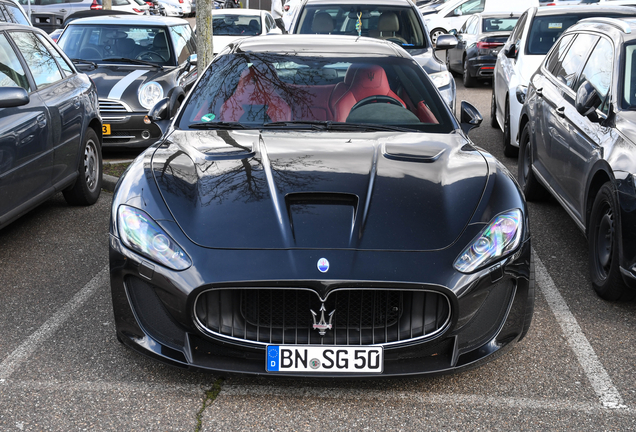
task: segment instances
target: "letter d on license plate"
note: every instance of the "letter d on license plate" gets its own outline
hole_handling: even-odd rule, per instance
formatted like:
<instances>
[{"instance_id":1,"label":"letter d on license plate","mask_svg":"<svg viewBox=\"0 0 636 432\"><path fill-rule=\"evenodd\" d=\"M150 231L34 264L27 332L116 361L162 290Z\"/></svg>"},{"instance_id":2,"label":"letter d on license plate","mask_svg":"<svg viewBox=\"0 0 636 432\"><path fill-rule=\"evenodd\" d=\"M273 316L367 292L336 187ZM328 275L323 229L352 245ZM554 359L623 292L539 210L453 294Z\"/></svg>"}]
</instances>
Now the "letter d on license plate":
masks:
<instances>
[{"instance_id":1,"label":"letter d on license plate","mask_svg":"<svg viewBox=\"0 0 636 432\"><path fill-rule=\"evenodd\" d=\"M314 373L383 373L383 348L375 346L362 347L342 346L318 346L288 345L267 345L266 368L267 372L291 372Z\"/></svg>"}]
</instances>

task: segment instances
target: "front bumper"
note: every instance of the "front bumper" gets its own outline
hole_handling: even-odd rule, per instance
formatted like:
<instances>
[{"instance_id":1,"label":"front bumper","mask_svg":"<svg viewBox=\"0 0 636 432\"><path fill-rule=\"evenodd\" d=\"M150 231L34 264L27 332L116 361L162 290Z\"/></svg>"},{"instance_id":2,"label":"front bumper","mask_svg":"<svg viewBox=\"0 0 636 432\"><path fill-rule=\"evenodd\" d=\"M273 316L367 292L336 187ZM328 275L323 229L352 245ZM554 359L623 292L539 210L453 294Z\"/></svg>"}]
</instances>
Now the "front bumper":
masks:
<instances>
[{"instance_id":1,"label":"front bumper","mask_svg":"<svg viewBox=\"0 0 636 432\"><path fill-rule=\"evenodd\" d=\"M102 115L103 125L110 125L110 135L103 134L103 147L108 148L122 147L129 148L145 148L155 143L162 136L162 131L160 127L154 123L146 124L144 120L148 113L122 113L122 115Z\"/></svg>"},{"instance_id":2,"label":"front bumper","mask_svg":"<svg viewBox=\"0 0 636 432\"><path fill-rule=\"evenodd\" d=\"M206 262L181 272L176 272L148 263L122 245L117 237L110 235L111 290L118 338L127 346L143 354L178 367L229 373L268 375L265 369L266 353L264 344L219 337L204 333L194 318L194 301L202 291L219 287L302 286L319 289L318 286L378 287L434 290L448 296L451 306L451 318L445 328L431 339L422 339L384 346L384 374L370 374L365 376L396 376L450 372L470 368L496 357L520 338L529 322L533 290L530 285L530 240L523 243L519 251L498 264L471 275L455 273L425 278L436 267L430 253L421 253L417 263L433 263L413 266L414 253L361 251L252 251L208 250ZM320 253L329 254L331 262L345 264L355 273L356 269L381 262L394 269L393 274L403 274L408 270L409 280L390 282L378 276L381 271L366 269L369 280L304 280L274 279L273 275L297 266L299 261L315 263ZM307 376L334 377L364 377L364 374L324 373ZM258 268L252 268L245 263L259 263ZM446 285L438 282L443 278L447 279ZM243 280L235 281L238 274ZM419 278L428 282L415 282Z\"/></svg>"}]
</instances>

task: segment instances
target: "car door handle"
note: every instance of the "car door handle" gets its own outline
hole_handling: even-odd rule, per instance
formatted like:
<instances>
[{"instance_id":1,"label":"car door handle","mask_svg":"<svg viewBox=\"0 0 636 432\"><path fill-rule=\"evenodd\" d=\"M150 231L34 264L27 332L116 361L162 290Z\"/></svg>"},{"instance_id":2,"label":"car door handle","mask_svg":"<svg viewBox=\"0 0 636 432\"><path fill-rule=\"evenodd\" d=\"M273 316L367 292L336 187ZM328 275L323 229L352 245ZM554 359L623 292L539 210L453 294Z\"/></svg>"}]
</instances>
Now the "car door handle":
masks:
<instances>
[{"instance_id":1,"label":"car door handle","mask_svg":"<svg viewBox=\"0 0 636 432\"><path fill-rule=\"evenodd\" d=\"M565 117L565 106L561 106L563 107L559 107L555 110L558 116L559 115L561 117Z\"/></svg>"},{"instance_id":2,"label":"car door handle","mask_svg":"<svg viewBox=\"0 0 636 432\"><path fill-rule=\"evenodd\" d=\"M58 11L62 12L66 12L68 10L64 9L61 9Z\"/></svg>"},{"instance_id":3,"label":"car door handle","mask_svg":"<svg viewBox=\"0 0 636 432\"><path fill-rule=\"evenodd\" d=\"M536 90L536 94L539 96L543 96L543 89L541 88L537 88Z\"/></svg>"},{"instance_id":4,"label":"car door handle","mask_svg":"<svg viewBox=\"0 0 636 432\"><path fill-rule=\"evenodd\" d=\"M42 114L38 116L36 120L37 120L38 125L40 128L44 128L45 127L47 123L46 116Z\"/></svg>"}]
</instances>

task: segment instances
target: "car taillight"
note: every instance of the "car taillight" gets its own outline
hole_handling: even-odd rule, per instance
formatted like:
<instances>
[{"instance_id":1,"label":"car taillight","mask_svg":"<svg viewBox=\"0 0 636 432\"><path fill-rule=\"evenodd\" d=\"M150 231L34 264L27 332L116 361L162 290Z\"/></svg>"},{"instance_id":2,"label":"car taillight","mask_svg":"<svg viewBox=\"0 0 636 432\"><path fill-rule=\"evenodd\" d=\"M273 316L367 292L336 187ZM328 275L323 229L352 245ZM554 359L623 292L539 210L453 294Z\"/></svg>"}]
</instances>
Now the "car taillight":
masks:
<instances>
[{"instance_id":1,"label":"car taillight","mask_svg":"<svg viewBox=\"0 0 636 432\"><path fill-rule=\"evenodd\" d=\"M142 10L135 8L132 9L137 13L142 13Z\"/></svg>"},{"instance_id":2,"label":"car taillight","mask_svg":"<svg viewBox=\"0 0 636 432\"><path fill-rule=\"evenodd\" d=\"M179 0L179 3L183 4L184 2L184 0Z\"/></svg>"},{"instance_id":3,"label":"car taillight","mask_svg":"<svg viewBox=\"0 0 636 432\"><path fill-rule=\"evenodd\" d=\"M284 8L285 11L288 11L290 7L289 5L285 5Z\"/></svg>"},{"instance_id":4,"label":"car taillight","mask_svg":"<svg viewBox=\"0 0 636 432\"><path fill-rule=\"evenodd\" d=\"M91 10L102 10L102 5L97 3L97 0L93 0L93 1L90 7Z\"/></svg>"},{"instance_id":5,"label":"car taillight","mask_svg":"<svg viewBox=\"0 0 636 432\"><path fill-rule=\"evenodd\" d=\"M476 43L476 47L479 49L493 49L503 45L503 43L499 43L487 42L479 41Z\"/></svg>"}]
</instances>

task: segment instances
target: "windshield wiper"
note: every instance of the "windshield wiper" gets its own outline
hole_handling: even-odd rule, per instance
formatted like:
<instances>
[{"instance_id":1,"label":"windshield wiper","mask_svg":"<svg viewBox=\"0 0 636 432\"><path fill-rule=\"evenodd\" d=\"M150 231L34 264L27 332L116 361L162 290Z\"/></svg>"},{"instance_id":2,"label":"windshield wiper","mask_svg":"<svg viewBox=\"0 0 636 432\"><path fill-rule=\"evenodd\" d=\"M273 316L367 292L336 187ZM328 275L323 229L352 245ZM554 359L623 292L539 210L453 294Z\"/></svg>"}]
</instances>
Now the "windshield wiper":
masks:
<instances>
[{"instance_id":1,"label":"windshield wiper","mask_svg":"<svg viewBox=\"0 0 636 432\"><path fill-rule=\"evenodd\" d=\"M246 129L246 126L238 122L201 122L188 125L189 128L198 129Z\"/></svg>"},{"instance_id":2,"label":"windshield wiper","mask_svg":"<svg viewBox=\"0 0 636 432\"><path fill-rule=\"evenodd\" d=\"M126 58L124 57L108 57L110 58L105 58L101 61L115 62L119 61L120 62L124 62L136 64L146 65L159 68L161 70L165 69L164 68L163 66L155 63L142 60Z\"/></svg>"},{"instance_id":3,"label":"windshield wiper","mask_svg":"<svg viewBox=\"0 0 636 432\"><path fill-rule=\"evenodd\" d=\"M90 65L94 68L96 69L97 68L97 64L95 62L88 60L74 58L70 60L73 61L71 62L78 64L86 64Z\"/></svg>"},{"instance_id":4,"label":"windshield wiper","mask_svg":"<svg viewBox=\"0 0 636 432\"><path fill-rule=\"evenodd\" d=\"M263 127L291 127L307 125L316 130L323 130L346 131L356 130L357 131L363 130L372 131L397 131L406 132L417 131L414 129L397 126L377 124L354 123L327 121L301 120L296 121L285 121L271 122L263 124Z\"/></svg>"}]
</instances>

